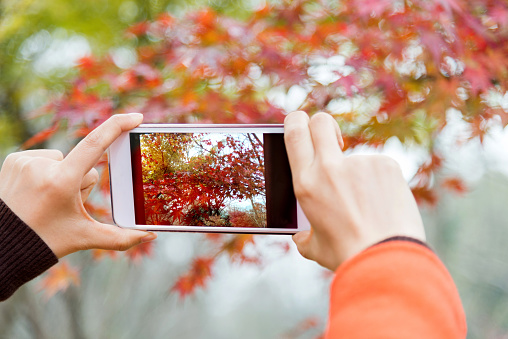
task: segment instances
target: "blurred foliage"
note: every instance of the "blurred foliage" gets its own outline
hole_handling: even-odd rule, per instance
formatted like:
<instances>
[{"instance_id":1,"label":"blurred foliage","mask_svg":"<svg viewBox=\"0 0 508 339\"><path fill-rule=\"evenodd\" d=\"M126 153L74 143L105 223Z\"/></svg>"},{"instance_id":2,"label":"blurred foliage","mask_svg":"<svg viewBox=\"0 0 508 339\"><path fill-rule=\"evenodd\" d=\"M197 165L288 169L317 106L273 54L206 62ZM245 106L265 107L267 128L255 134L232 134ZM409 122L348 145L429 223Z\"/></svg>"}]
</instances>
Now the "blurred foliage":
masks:
<instances>
[{"instance_id":1,"label":"blurred foliage","mask_svg":"<svg viewBox=\"0 0 508 339\"><path fill-rule=\"evenodd\" d=\"M169 10L178 14L208 4L219 12L245 16L250 8L242 1L220 0L209 1L205 0L156 0L150 1L138 0L134 1L112 0L100 1L86 0L77 2L65 0L2 0L0 4L0 129L0 159L47 124L47 121L39 123L26 119L30 112L47 102L47 92L58 93L63 92L65 76L76 72L71 67L79 56L63 49L65 45L77 40L81 55L85 54L104 55L117 46L132 45L132 41L126 39L125 30L134 23L144 20L153 20L159 13ZM53 64L47 61L52 58L64 61L63 64ZM55 54L66 53L63 58ZM40 67L41 62L50 66Z\"/></svg>"}]
</instances>

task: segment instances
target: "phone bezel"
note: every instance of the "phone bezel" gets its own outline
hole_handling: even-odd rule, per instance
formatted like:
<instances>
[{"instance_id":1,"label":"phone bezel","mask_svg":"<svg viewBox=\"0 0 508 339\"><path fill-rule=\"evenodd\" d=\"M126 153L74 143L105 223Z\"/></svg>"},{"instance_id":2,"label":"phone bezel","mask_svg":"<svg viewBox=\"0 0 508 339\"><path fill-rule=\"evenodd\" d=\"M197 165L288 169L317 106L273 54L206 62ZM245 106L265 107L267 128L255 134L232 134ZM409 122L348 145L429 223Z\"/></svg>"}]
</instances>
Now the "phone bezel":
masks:
<instances>
[{"instance_id":1,"label":"phone bezel","mask_svg":"<svg viewBox=\"0 0 508 339\"><path fill-rule=\"evenodd\" d=\"M208 132L223 133L284 133L283 124L143 124L130 131L122 133L108 149L108 160L110 184L112 216L115 224L123 228L136 229L154 231L183 232L228 233L273 234L291 234L310 229L310 224L297 201L297 228L288 229L280 228L237 228L233 227L162 225L141 225L135 224L134 203L134 197L132 177L130 141L129 133L164 133L181 132L204 133Z\"/></svg>"}]
</instances>

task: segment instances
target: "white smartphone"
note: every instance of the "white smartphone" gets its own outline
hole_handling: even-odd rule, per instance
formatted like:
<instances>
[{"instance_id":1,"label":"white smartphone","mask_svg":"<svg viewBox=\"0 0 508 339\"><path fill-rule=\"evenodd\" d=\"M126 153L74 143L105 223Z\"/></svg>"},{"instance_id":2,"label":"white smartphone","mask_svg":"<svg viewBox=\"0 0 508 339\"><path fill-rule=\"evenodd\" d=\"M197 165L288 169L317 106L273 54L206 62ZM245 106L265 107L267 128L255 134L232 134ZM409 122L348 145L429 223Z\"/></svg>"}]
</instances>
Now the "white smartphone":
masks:
<instances>
[{"instance_id":1,"label":"white smartphone","mask_svg":"<svg viewBox=\"0 0 508 339\"><path fill-rule=\"evenodd\" d=\"M118 137L108 150L112 208L114 222L121 227L157 231L177 231L243 233L293 234L302 230L309 230L310 226L294 195L291 173L283 137L283 125L211 125L189 124L144 124Z\"/></svg>"}]
</instances>

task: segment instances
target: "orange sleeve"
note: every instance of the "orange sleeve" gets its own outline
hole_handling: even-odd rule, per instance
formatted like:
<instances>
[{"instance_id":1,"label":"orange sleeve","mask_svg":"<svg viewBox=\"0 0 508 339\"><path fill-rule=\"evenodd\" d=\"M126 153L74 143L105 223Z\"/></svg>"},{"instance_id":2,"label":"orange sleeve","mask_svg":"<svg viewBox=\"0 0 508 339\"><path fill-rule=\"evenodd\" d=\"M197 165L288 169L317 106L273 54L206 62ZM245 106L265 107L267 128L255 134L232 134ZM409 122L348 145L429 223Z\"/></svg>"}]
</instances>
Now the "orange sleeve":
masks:
<instances>
[{"instance_id":1,"label":"orange sleeve","mask_svg":"<svg viewBox=\"0 0 508 339\"><path fill-rule=\"evenodd\" d=\"M341 265L336 272L331 286L329 321L325 334L326 339L337 338L360 339L396 339L400 338L423 339L445 339L466 338L467 330L465 316L458 292L452 279L444 265L431 250L421 245L406 241L390 241L369 248Z\"/></svg>"}]
</instances>

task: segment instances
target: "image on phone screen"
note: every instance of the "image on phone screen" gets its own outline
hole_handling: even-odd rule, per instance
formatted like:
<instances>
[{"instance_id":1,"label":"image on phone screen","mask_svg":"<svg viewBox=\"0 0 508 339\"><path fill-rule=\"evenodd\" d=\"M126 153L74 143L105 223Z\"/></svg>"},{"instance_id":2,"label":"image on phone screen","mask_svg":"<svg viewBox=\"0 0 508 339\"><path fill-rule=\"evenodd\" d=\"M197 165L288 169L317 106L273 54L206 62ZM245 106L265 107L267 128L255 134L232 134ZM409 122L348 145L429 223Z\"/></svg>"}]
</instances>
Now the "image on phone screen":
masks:
<instances>
[{"instance_id":1,"label":"image on phone screen","mask_svg":"<svg viewBox=\"0 0 508 339\"><path fill-rule=\"evenodd\" d=\"M130 133L130 140L135 220L137 225L167 225L252 228L297 228L296 199L293 192L291 175L282 133L229 133L217 132L195 133Z\"/></svg>"}]
</instances>

